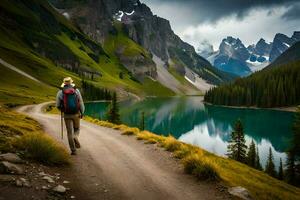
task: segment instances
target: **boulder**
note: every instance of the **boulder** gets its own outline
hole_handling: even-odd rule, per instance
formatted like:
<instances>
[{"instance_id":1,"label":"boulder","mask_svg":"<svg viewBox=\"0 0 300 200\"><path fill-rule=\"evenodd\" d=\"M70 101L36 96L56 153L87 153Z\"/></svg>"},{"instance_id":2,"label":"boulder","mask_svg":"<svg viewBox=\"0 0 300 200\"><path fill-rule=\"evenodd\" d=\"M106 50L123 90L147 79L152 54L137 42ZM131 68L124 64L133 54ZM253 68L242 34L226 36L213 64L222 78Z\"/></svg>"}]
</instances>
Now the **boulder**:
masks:
<instances>
[{"instance_id":1,"label":"boulder","mask_svg":"<svg viewBox=\"0 0 300 200\"><path fill-rule=\"evenodd\" d=\"M21 187L25 186L26 187L31 187L30 183L28 182L29 181L24 178L20 178L16 180L16 186Z\"/></svg>"},{"instance_id":2,"label":"boulder","mask_svg":"<svg viewBox=\"0 0 300 200\"><path fill-rule=\"evenodd\" d=\"M49 176L45 176L41 179L45 180L49 183L54 183L55 181Z\"/></svg>"},{"instance_id":3,"label":"boulder","mask_svg":"<svg viewBox=\"0 0 300 200\"><path fill-rule=\"evenodd\" d=\"M60 185L59 185L53 188L54 193L55 192L60 193L65 193L66 192L66 188L64 186Z\"/></svg>"},{"instance_id":4,"label":"boulder","mask_svg":"<svg viewBox=\"0 0 300 200\"><path fill-rule=\"evenodd\" d=\"M13 163L24 163L24 159L23 161L18 155L11 153L8 153L4 154L0 154L0 161L7 161Z\"/></svg>"},{"instance_id":5,"label":"boulder","mask_svg":"<svg viewBox=\"0 0 300 200\"><path fill-rule=\"evenodd\" d=\"M2 161L1 163L0 161L0 173L5 174L24 174L24 169L20 166L16 164L11 163L6 161Z\"/></svg>"},{"instance_id":6,"label":"boulder","mask_svg":"<svg viewBox=\"0 0 300 200\"><path fill-rule=\"evenodd\" d=\"M232 195L240 198L246 200L253 200L253 199L249 191L246 189L240 186L236 186L238 187L233 187L228 189L228 192Z\"/></svg>"}]
</instances>

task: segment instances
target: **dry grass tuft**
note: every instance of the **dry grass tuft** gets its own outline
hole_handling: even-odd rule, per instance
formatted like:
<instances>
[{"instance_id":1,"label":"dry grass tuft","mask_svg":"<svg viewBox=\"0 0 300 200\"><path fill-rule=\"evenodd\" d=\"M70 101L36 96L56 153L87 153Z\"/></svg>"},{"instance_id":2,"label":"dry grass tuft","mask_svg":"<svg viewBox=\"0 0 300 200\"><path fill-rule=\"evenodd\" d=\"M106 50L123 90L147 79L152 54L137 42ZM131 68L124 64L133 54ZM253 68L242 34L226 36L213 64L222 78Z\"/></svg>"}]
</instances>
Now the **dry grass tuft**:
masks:
<instances>
[{"instance_id":1,"label":"dry grass tuft","mask_svg":"<svg viewBox=\"0 0 300 200\"><path fill-rule=\"evenodd\" d=\"M214 164L206 158L197 153L193 153L195 154L191 154L185 158L183 160L184 169L186 173L191 174L195 176L200 180L203 180L216 181L220 180L220 177L218 173Z\"/></svg>"},{"instance_id":2,"label":"dry grass tuft","mask_svg":"<svg viewBox=\"0 0 300 200\"><path fill-rule=\"evenodd\" d=\"M131 128L127 127L127 128L122 129L122 133L120 134L125 135L129 135L127 136L132 135L136 135L141 131L137 128Z\"/></svg>"},{"instance_id":3,"label":"dry grass tuft","mask_svg":"<svg viewBox=\"0 0 300 200\"><path fill-rule=\"evenodd\" d=\"M181 142L180 142L177 140L172 136L169 136L165 138L166 139L161 142L161 146L165 148L168 151L173 152L181 149Z\"/></svg>"},{"instance_id":4,"label":"dry grass tuft","mask_svg":"<svg viewBox=\"0 0 300 200\"><path fill-rule=\"evenodd\" d=\"M69 157L70 159L70 157L66 149L60 144L48 135L40 133L27 133L29 134L24 134L23 136L15 138L12 144L17 150L20 150L25 152L24 156L30 159L36 160L45 164L52 165L58 165L69 164L70 162Z\"/></svg>"}]
</instances>

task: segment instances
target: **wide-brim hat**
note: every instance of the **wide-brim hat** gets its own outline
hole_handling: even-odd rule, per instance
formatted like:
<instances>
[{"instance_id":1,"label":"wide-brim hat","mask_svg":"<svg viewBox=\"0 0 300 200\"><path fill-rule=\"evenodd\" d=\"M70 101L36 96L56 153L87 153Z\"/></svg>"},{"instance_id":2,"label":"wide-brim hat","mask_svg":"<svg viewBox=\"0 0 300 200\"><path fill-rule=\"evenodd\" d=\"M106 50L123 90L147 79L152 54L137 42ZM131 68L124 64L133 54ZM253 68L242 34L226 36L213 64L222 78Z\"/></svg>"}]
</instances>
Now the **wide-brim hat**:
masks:
<instances>
[{"instance_id":1,"label":"wide-brim hat","mask_svg":"<svg viewBox=\"0 0 300 200\"><path fill-rule=\"evenodd\" d=\"M64 87L66 85L71 85L73 87L76 85L73 83L73 79L71 77L67 77L63 79L63 84L62 82L61 87Z\"/></svg>"}]
</instances>

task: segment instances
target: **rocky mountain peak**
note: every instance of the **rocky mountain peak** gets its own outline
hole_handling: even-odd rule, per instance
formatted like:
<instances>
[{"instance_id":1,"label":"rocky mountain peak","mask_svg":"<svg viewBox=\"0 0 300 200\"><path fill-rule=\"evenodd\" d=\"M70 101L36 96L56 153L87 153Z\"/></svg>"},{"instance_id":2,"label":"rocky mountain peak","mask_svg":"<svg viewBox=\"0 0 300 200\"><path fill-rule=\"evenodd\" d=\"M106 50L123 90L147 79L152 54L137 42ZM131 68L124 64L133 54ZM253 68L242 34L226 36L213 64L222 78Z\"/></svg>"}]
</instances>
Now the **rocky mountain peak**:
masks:
<instances>
[{"instance_id":1,"label":"rocky mountain peak","mask_svg":"<svg viewBox=\"0 0 300 200\"><path fill-rule=\"evenodd\" d=\"M299 41L300 39L300 31L295 31L292 36L292 40L293 38L294 40Z\"/></svg>"},{"instance_id":2,"label":"rocky mountain peak","mask_svg":"<svg viewBox=\"0 0 300 200\"><path fill-rule=\"evenodd\" d=\"M272 48L270 52L270 60L271 62L275 60L275 59L289 48L297 41L300 39L299 34L299 32L294 32L294 35L290 38L287 36L283 34L279 33L276 34L274 38Z\"/></svg>"},{"instance_id":3,"label":"rocky mountain peak","mask_svg":"<svg viewBox=\"0 0 300 200\"><path fill-rule=\"evenodd\" d=\"M257 54L259 56L265 56L269 55L272 45L268 43L262 38L256 43L256 44L254 49L253 49L252 53Z\"/></svg>"},{"instance_id":4,"label":"rocky mountain peak","mask_svg":"<svg viewBox=\"0 0 300 200\"><path fill-rule=\"evenodd\" d=\"M236 58L240 59L245 60L249 57L249 53L246 48L242 42L239 38L236 39L230 36L226 37L228 38L223 39L220 45L219 50L220 54L225 54L232 58Z\"/></svg>"}]
</instances>

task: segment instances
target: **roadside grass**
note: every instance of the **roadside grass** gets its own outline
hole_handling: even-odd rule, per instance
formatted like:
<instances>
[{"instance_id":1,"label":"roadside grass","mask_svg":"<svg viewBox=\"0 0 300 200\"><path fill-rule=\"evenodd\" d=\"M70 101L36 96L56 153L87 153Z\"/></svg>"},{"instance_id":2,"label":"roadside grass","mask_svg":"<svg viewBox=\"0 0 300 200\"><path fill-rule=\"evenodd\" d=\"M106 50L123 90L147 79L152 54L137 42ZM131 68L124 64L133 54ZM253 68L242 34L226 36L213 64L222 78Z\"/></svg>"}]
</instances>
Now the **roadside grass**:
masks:
<instances>
[{"instance_id":1,"label":"roadside grass","mask_svg":"<svg viewBox=\"0 0 300 200\"><path fill-rule=\"evenodd\" d=\"M171 152L175 158L179 159L183 166L185 172L194 176L199 180L214 181L220 181L229 187L240 186L247 188L255 199L269 200L270 199L282 199L286 200L299 199L300 193L300 189L284 182L271 177L265 173L257 170L231 159L215 155L199 147L184 143L177 140L171 136L164 136L155 134L148 131L140 131L136 128L128 127L125 125L115 125L109 122L96 120L87 116L85 120L96 124L102 126L119 130L121 130L121 134L128 133L124 135L134 135L137 140L144 140L146 144L156 144L166 150Z\"/></svg>"},{"instance_id":2,"label":"roadside grass","mask_svg":"<svg viewBox=\"0 0 300 200\"><path fill-rule=\"evenodd\" d=\"M20 153L22 157L40 162L47 165L62 165L70 163L70 157L66 149L61 144L57 142L49 136L44 133L39 123L33 119L24 115L10 110L4 107L0 107L0 152L15 152Z\"/></svg>"},{"instance_id":3,"label":"roadside grass","mask_svg":"<svg viewBox=\"0 0 300 200\"><path fill-rule=\"evenodd\" d=\"M69 155L67 151L64 147L49 136L45 134L41 133L32 133L28 134L25 134L20 137L15 138L12 142L13 147L17 148L16 149L24 152L24 157L35 160L42 163L49 165L59 165L68 164L69 162Z\"/></svg>"},{"instance_id":4,"label":"roadside grass","mask_svg":"<svg viewBox=\"0 0 300 200\"><path fill-rule=\"evenodd\" d=\"M208 159L204 159L199 153L194 153L187 156L183 159L184 171L189 174L191 174L195 176L200 180L203 180L216 181L220 179L220 176L215 166L215 164Z\"/></svg>"}]
</instances>

